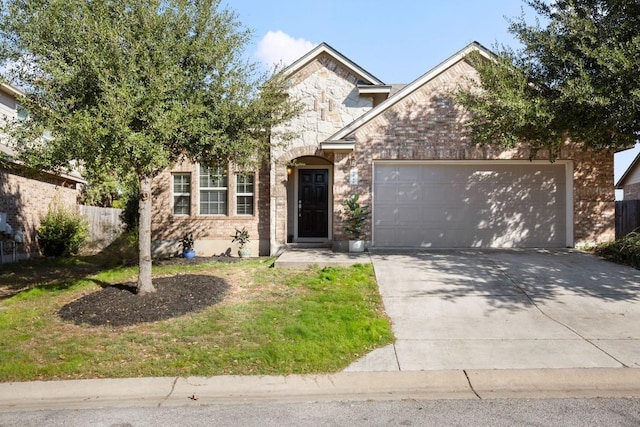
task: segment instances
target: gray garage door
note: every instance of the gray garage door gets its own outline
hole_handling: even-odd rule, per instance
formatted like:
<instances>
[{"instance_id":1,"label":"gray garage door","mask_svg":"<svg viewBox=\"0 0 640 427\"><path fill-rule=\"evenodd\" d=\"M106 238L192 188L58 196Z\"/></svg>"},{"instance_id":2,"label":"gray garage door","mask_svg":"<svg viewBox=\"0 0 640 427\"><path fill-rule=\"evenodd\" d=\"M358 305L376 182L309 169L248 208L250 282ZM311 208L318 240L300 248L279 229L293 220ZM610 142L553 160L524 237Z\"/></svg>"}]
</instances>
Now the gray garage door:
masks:
<instances>
[{"instance_id":1,"label":"gray garage door","mask_svg":"<svg viewBox=\"0 0 640 427\"><path fill-rule=\"evenodd\" d=\"M374 165L373 230L374 247L414 247L449 248L474 247L567 247L566 226L567 209L565 164L558 164L525 162L516 164L394 164L378 164Z\"/></svg>"}]
</instances>

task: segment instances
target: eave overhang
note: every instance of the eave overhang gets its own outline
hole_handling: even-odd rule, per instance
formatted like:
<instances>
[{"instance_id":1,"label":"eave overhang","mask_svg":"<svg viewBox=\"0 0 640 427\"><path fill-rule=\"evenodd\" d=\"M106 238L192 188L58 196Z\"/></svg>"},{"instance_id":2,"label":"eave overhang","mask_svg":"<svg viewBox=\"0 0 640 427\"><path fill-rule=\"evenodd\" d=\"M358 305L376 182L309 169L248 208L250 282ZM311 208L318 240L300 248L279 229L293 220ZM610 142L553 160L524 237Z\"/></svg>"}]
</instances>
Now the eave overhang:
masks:
<instances>
[{"instance_id":1,"label":"eave overhang","mask_svg":"<svg viewBox=\"0 0 640 427\"><path fill-rule=\"evenodd\" d=\"M633 172L640 162L640 153L636 155L636 156L624 173L622 176L615 185L614 189L622 189L624 188L625 182L629 176L631 176L632 172Z\"/></svg>"}]
</instances>

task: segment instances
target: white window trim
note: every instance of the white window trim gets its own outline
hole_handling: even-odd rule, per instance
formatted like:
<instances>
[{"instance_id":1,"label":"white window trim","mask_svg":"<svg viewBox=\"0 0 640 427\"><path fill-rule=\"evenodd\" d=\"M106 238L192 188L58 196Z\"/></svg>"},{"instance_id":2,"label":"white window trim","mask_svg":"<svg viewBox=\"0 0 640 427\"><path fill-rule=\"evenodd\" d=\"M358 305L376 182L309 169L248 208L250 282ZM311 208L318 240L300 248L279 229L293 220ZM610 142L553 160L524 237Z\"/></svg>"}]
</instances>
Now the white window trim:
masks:
<instances>
[{"instance_id":1,"label":"white window trim","mask_svg":"<svg viewBox=\"0 0 640 427\"><path fill-rule=\"evenodd\" d=\"M256 180L255 177L255 173L251 172L240 172L235 174L235 191L235 212L236 216L249 217L255 216L256 209L255 202L256 204L255 191ZM238 197L252 197L253 200L252 205L252 214L242 214L238 212ZM248 176L252 176L253 180L252 184L253 192L238 192L238 177L243 175Z\"/></svg>"},{"instance_id":2,"label":"white window trim","mask_svg":"<svg viewBox=\"0 0 640 427\"><path fill-rule=\"evenodd\" d=\"M192 185L191 182L191 173L187 172L173 172L172 175L172 204L171 209L172 215L177 216L187 217L191 215L191 199L192 201L191 190ZM175 192L175 176L188 176L189 188L190 192L186 193L181 193ZM185 214L186 213L175 213L175 203L176 197L180 197L185 196L189 198L189 213Z\"/></svg>"},{"instance_id":3,"label":"white window trim","mask_svg":"<svg viewBox=\"0 0 640 427\"><path fill-rule=\"evenodd\" d=\"M226 171L227 181L227 187L204 187L200 185L200 179L202 175L202 168L210 169L211 167L200 165L198 165L198 215L206 217L229 217L229 177L228 168L225 168L224 165L219 165ZM226 213L202 213L201 197L202 191L222 191L226 192L226 198L225 203Z\"/></svg>"}]
</instances>

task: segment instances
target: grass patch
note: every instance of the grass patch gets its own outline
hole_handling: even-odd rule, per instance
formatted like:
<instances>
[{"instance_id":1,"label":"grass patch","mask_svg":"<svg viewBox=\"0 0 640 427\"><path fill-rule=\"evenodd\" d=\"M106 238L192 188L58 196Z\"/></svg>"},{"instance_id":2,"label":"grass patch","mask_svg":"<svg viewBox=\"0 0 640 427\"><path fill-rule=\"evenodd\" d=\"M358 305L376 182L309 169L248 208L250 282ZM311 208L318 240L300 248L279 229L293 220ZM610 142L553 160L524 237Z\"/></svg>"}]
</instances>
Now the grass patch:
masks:
<instances>
[{"instance_id":1,"label":"grass patch","mask_svg":"<svg viewBox=\"0 0 640 427\"><path fill-rule=\"evenodd\" d=\"M232 288L221 302L202 311L163 321L118 328L79 326L62 321L57 313L63 305L100 288L105 282L114 284L133 279L138 271L133 267L117 267L94 272L80 261L62 261L67 265L47 264L25 266L34 275L29 283L22 283L21 292L0 302L0 381L15 381L83 378L162 376L207 376L225 374L281 374L334 372L342 369L368 352L393 340L391 329L384 312L371 265L358 265L346 268L329 268L300 271L270 268L271 260L260 259L233 263L212 262L195 265L154 265L154 277L188 273L210 274L227 280ZM66 269L67 275L61 280L39 280L37 275L40 268ZM14 272L0 274L0 287L10 287Z\"/></svg>"}]
</instances>

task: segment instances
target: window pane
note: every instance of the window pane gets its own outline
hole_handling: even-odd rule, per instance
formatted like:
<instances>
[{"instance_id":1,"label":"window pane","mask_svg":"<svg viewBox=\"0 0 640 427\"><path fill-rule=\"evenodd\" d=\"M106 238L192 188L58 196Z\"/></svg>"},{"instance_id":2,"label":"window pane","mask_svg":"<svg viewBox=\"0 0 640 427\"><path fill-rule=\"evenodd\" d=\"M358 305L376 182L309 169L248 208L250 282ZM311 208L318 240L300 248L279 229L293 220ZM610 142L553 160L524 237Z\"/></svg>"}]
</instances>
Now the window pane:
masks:
<instances>
[{"instance_id":1,"label":"window pane","mask_svg":"<svg viewBox=\"0 0 640 427\"><path fill-rule=\"evenodd\" d=\"M208 168L201 166L200 169L200 187L208 188L211 187L210 182L210 177L209 168Z\"/></svg>"},{"instance_id":2,"label":"window pane","mask_svg":"<svg viewBox=\"0 0 640 427\"><path fill-rule=\"evenodd\" d=\"M243 174L236 174L236 215L253 215L254 211L254 174Z\"/></svg>"},{"instance_id":3,"label":"window pane","mask_svg":"<svg viewBox=\"0 0 640 427\"><path fill-rule=\"evenodd\" d=\"M244 193L253 194L254 180L254 174L238 174L236 179L237 185L237 193Z\"/></svg>"},{"instance_id":4,"label":"window pane","mask_svg":"<svg viewBox=\"0 0 640 427\"><path fill-rule=\"evenodd\" d=\"M207 215L227 215L227 190L200 190L200 214Z\"/></svg>"},{"instance_id":5,"label":"window pane","mask_svg":"<svg viewBox=\"0 0 640 427\"><path fill-rule=\"evenodd\" d=\"M17 118L17 119L21 121L26 120L29 116L28 112L21 104L17 103L16 102Z\"/></svg>"},{"instance_id":6,"label":"window pane","mask_svg":"<svg viewBox=\"0 0 640 427\"><path fill-rule=\"evenodd\" d=\"M175 194L182 193L190 193L190 175L186 174L175 174L174 177L174 188L173 190Z\"/></svg>"},{"instance_id":7,"label":"window pane","mask_svg":"<svg viewBox=\"0 0 640 427\"><path fill-rule=\"evenodd\" d=\"M228 177L226 168L221 165L201 166L199 179L200 187L200 214L207 215L227 215L227 195Z\"/></svg>"},{"instance_id":8,"label":"window pane","mask_svg":"<svg viewBox=\"0 0 640 427\"><path fill-rule=\"evenodd\" d=\"M191 174L173 174L173 215L190 215L190 203L191 201L190 186Z\"/></svg>"},{"instance_id":9,"label":"window pane","mask_svg":"<svg viewBox=\"0 0 640 427\"><path fill-rule=\"evenodd\" d=\"M190 215L190 196L174 196L174 215Z\"/></svg>"},{"instance_id":10,"label":"window pane","mask_svg":"<svg viewBox=\"0 0 640 427\"><path fill-rule=\"evenodd\" d=\"M226 188L228 184L228 177L226 169L220 165L209 166L211 167L200 166L200 188Z\"/></svg>"},{"instance_id":11,"label":"window pane","mask_svg":"<svg viewBox=\"0 0 640 427\"><path fill-rule=\"evenodd\" d=\"M238 215L253 215L253 196L238 196L237 199L236 209Z\"/></svg>"}]
</instances>

